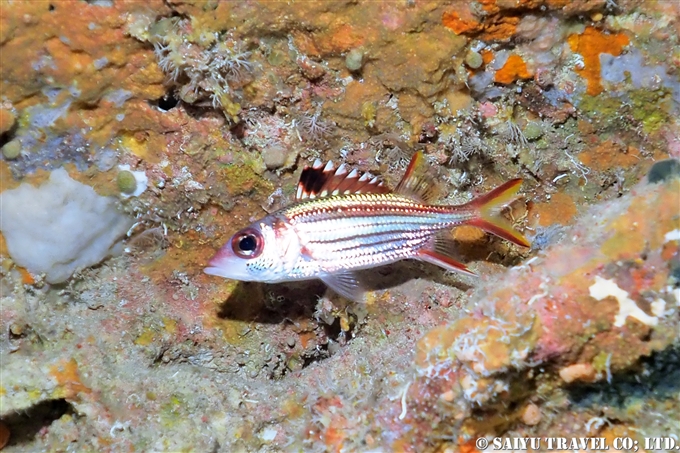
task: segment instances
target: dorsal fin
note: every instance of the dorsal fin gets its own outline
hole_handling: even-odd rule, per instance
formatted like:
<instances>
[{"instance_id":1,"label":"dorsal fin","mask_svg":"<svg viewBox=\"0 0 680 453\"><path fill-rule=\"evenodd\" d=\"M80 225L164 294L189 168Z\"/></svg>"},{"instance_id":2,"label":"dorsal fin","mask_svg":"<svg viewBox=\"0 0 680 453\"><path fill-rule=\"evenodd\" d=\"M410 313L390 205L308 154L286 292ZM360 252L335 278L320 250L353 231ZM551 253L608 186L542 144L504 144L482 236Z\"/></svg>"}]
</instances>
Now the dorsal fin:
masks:
<instances>
[{"instance_id":1,"label":"dorsal fin","mask_svg":"<svg viewBox=\"0 0 680 453\"><path fill-rule=\"evenodd\" d=\"M300 176L296 194L296 201L339 195L355 194L360 193L388 193L389 189L385 187L380 180L369 173L362 174L356 170L348 171L347 167L344 163L336 169L331 160L324 166L322 162L317 159L311 167L308 166L304 168Z\"/></svg>"},{"instance_id":2,"label":"dorsal fin","mask_svg":"<svg viewBox=\"0 0 680 453\"><path fill-rule=\"evenodd\" d=\"M439 197L439 190L437 186L427 173L427 168L422 151L418 151L413 156L401 180L395 189L394 192L420 202L427 203L434 201Z\"/></svg>"}]
</instances>

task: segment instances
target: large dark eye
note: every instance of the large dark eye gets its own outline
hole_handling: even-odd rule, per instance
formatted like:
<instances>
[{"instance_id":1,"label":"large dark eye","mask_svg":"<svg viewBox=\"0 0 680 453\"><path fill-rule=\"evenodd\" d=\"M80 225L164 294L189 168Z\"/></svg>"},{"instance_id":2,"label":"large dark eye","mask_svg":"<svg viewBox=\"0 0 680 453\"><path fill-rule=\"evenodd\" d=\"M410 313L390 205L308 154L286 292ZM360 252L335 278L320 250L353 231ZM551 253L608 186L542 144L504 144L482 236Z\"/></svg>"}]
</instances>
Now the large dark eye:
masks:
<instances>
[{"instance_id":1,"label":"large dark eye","mask_svg":"<svg viewBox=\"0 0 680 453\"><path fill-rule=\"evenodd\" d=\"M263 249L264 241L261 232L252 228L247 228L235 234L232 238L231 243L233 252L238 256L242 258L251 259L260 255Z\"/></svg>"}]
</instances>

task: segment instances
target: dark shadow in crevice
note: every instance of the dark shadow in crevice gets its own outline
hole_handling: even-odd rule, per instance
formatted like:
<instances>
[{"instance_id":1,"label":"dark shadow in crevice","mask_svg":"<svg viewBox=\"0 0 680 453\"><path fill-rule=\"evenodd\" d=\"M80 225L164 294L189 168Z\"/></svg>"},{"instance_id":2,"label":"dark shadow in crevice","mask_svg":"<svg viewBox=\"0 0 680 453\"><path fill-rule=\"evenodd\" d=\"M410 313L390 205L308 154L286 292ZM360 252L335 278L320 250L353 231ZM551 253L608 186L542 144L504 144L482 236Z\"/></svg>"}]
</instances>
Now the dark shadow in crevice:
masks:
<instances>
[{"instance_id":1,"label":"dark shadow in crevice","mask_svg":"<svg viewBox=\"0 0 680 453\"><path fill-rule=\"evenodd\" d=\"M1 420L9 428L11 435L8 446L27 444L31 443L43 428L49 427L53 422L59 419L66 414L75 414L73 406L64 399L51 400L43 401L23 411L8 415Z\"/></svg>"},{"instance_id":2,"label":"dark shadow in crevice","mask_svg":"<svg viewBox=\"0 0 680 453\"><path fill-rule=\"evenodd\" d=\"M270 284L254 282L239 282L234 290L227 299L223 301L217 314L219 318L270 324L278 324L287 319L294 320L312 317L318 299L325 291L325 286L321 281L315 280L297 282L288 282L280 284Z\"/></svg>"},{"instance_id":3,"label":"dark shadow in crevice","mask_svg":"<svg viewBox=\"0 0 680 453\"><path fill-rule=\"evenodd\" d=\"M217 314L219 318L251 322L278 324L285 320L307 319L313 316L318 299L327 291L326 285L319 280L304 281L273 284L250 282L239 282L234 290L227 299L223 301ZM466 292L471 286L461 281L452 281L451 277L445 275L445 271L432 265L405 260L386 266L358 271L358 279L362 287L367 291L383 290L395 287L415 278L426 278L437 283L453 287Z\"/></svg>"},{"instance_id":4,"label":"dark shadow in crevice","mask_svg":"<svg viewBox=\"0 0 680 453\"><path fill-rule=\"evenodd\" d=\"M180 102L179 98L176 95L173 89L170 89L161 97L152 102L152 106L154 103L160 110L164 111L168 111L178 106Z\"/></svg>"},{"instance_id":5,"label":"dark shadow in crevice","mask_svg":"<svg viewBox=\"0 0 680 453\"><path fill-rule=\"evenodd\" d=\"M15 122L10 129L0 135L0 148L14 139L18 128L18 121L15 121Z\"/></svg>"},{"instance_id":6,"label":"dark shadow in crevice","mask_svg":"<svg viewBox=\"0 0 680 453\"><path fill-rule=\"evenodd\" d=\"M386 290L393 288L414 279L423 278L432 282L458 289L462 291L466 291L471 287L461 280L455 281L455 277L446 276L447 271L435 265L419 262L415 260L404 260L393 264L360 271L359 279L363 287L369 291Z\"/></svg>"},{"instance_id":7,"label":"dark shadow in crevice","mask_svg":"<svg viewBox=\"0 0 680 453\"><path fill-rule=\"evenodd\" d=\"M620 372L613 375L610 383L606 380L590 384L576 384L567 388L570 401L576 406L581 408L598 407L626 407L633 401L644 399L663 400L676 397L680 389L680 344L655 353L641 360L626 371Z\"/></svg>"}]
</instances>

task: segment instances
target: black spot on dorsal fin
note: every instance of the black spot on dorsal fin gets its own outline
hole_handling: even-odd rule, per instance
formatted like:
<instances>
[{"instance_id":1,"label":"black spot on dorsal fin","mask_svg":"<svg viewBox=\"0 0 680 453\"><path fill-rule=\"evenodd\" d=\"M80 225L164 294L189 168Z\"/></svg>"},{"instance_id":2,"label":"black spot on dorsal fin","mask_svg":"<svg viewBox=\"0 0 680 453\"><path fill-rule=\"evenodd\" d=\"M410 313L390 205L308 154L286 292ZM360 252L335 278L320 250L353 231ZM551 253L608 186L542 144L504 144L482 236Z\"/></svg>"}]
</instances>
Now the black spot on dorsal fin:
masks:
<instances>
[{"instance_id":1,"label":"black spot on dorsal fin","mask_svg":"<svg viewBox=\"0 0 680 453\"><path fill-rule=\"evenodd\" d=\"M331 160L324 166L322 162L317 159L311 167L308 166L304 168L301 174L297 189L296 197L296 201L339 195L355 194L360 193L386 193L390 192L377 177L375 177L369 173L362 174L356 170L348 171L347 167L344 163L336 169Z\"/></svg>"}]
</instances>

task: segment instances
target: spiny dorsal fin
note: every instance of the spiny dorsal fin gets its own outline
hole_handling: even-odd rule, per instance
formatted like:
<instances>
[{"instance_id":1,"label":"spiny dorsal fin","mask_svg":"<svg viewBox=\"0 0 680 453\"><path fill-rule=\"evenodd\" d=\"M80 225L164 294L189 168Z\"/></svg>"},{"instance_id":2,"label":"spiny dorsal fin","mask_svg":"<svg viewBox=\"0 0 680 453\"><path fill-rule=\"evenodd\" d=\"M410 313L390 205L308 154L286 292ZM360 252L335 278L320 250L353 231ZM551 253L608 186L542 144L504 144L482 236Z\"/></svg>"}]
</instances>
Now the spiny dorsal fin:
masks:
<instances>
[{"instance_id":1,"label":"spiny dorsal fin","mask_svg":"<svg viewBox=\"0 0 680 453\"><path fill-rule=\"evenodd\" d=\"M401 180L395 189L394 192L412 199L419 202L425 203L429 203L436 200L439 196L439 191L437 186L427 173L427 168L422 151L418 151L412 158L406 171Z\"/></svg>"},{"instance_id":2,"label":"spiny dorsal fin","mask_svg":"<svg viewBox=\"0 0 680 453\"><path fill-rule=\"evenodd\" d=\"M355 194L360 193L388 193L389 191L378 178L368 173L362 174L356 170L348 171L347 167L344 163L336 169L331 160L324 166L322 162L317 159L311 167L307 166L302 171L298 185L296 196L296 201L339 195Z\"/></svg>"}]
</instances>

